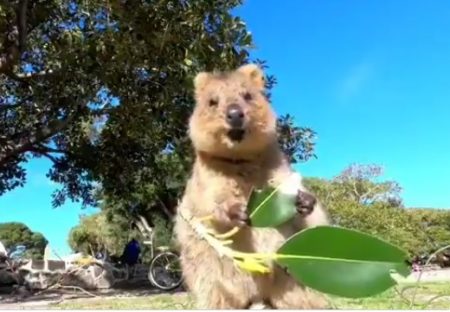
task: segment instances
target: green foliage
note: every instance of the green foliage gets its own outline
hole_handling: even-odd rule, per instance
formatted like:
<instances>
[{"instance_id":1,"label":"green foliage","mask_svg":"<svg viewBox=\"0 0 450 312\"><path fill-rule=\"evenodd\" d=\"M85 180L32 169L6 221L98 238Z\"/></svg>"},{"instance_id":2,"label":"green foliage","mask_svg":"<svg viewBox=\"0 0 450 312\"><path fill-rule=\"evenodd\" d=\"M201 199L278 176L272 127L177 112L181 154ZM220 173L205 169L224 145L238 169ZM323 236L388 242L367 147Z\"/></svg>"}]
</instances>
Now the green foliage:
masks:
<instances>
[{"instance_id":1,"label":"green foliage","mask_svg":"<svg viewBox=\"0 0 450 312\"><path fill-rule=\"evenodd\" d=\"M416 232L420 232L424 234L422 240L424 245L423 252L429 254L437 249L450 244L450 211L443 209L426 209L413 208L405 210L416 225Z\"/></svg>"},{"instance_id":2,"label":"green foliage","mask_svg":"<svg viewBox=\"0 0 450 312\"><path fill-rule=\"evenodd\" d=\"M408 251L410 255L419 254L423 253L427 248L427 243L425 234L419 224L407 213L407 209L403 208L393 207L380 203L365 206L352 202L339 202L329 207L334 222L340 226L356 229L379 237L399 246Z\"/></svg>"},{"instance_id":3,"label":"green foliage","mask_svg":"<svg viewBox=\"0 0 450 312\"><path fill-rule=\"evenodd\" d=\"M120 255L122 252L124 247L132 235L136 235L139 233L136 232L121 226L115 219L109 220L103 212L87 216L81 216L79 225L73 227L69 233L68 242L71 249L77 252L82 252L89 255L95 255L96 252L101 251L106 251L112 255Z\"/></svg>"},{"instance_id":4,"label":"green foliage","mask_svg":"<svg viewBox=\"0 0 450 312\"><path fill-rule=\"evenodd\" d=\"M352 164L346 168L337 176L330 180L319 179L315 178L305 179L305 184L307 184L315 194L321 198L325 204L332 203L339 201L349 201L358 203L364 205L375 203L385 203L391 206L402 207L402 201L400 196L401 188L396 181L379 181L383 174L383 169L381 166L372 164Z\"/></svg>"},{"instance_id":5,"label":"green foliage","mask_svg":"<svg viewBox=\"0 0 450 312\"><path fill-rule=\"evenodd\" d=\"M312 157L317 158L314 153L316 134L312 129L304 127L299 127L295 125L293 117L288 114L279 118L277 126L279 135L279 141L282 148L291 163L294 163L306 161Z\"/></svg>"},{"instance_id":6,"label":"green foliage","mask_svg":"<svg viewBox=\"0 0 450 312\"><path fill-rule=\"evenodd\" d=\"M144 239L146 239L132 223L128 218L117 215L109 215L104 211L88 216L84 216L80 218L80 223L71 229L68 240L70 248L74 251L92 255L99 251L106 252L110 255L120 256L131 238L135 238L141 243L142 259L145 263L149 263L151 259L151 253L148 246L143 244ZM154 231L154 246L172 246L172 230L173 226L172 222L167 220L160 212L152 214L151 225Z\"/></svg>"},{"instance_id":7,"label":"green foliage","mask_svg":"<svg viewBox=\"0 0 450 312\"><path fill-rule=\"evenodd\" d=\"M288 272L300 282L310 287L323 292L344 297L351 297L355 298L371 296L382 292L397 284L390 275L391 269L406 277L411 272L405 262L407 255L404 251L375 237L356 231L343 228L325 226L321 226L299 232L288 239L277 252L276 262L287 268Z\"/></svg>"},{"instance_id":8,"label":"green foliage","mask_svg":"<svg viewBox=\"0 0 450 312\"><path fill-rule=\"evenodd\" d=\"M26 246L27 250L25 256L36 259L42 259L44 252L46 246L48 242L42 234L38 232L34 232L29 229L25 224L21 223L13 222L8 223L0 223L0 240L4 245L8 249L13 247L17 245L22 245Z\"/></svg>"},{"instance_id":9,"label":"green foliage","mask_svg":"<svg viewBox=\"0 0 450 312\"><path fill-rule=\"evenodd\" d=\"M165 218L159 214L155 214L152 219L154 228L153 227L154 233L154 242L155 246L172 246L173 242L173 237L172 233L173 227L173 223L169 221Z\"/></svg>"}]
</instances>

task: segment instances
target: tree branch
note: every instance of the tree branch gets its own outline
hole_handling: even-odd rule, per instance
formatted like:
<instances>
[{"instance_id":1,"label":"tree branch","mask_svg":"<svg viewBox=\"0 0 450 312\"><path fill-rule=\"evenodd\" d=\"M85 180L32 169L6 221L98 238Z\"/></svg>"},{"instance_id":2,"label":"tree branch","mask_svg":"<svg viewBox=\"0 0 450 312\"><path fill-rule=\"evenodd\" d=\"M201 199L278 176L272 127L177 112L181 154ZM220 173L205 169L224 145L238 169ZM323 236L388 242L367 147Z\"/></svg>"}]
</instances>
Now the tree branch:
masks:
<instances>
[{"instance_id":1,"label":"tree branch","mask_svg":"<svg viewBox=\"0 0 450 312\"><path fill-rule=\"evenodd\" d=\"M26 46L27 32L27 14L28 0L20 0L19 5L17 17L17 25L19 34L18 47L18 48L20 52L24 50Z\"/></svg>"},{"instance_id":2,"label":"tree branch","mask_svg":"<svg viewBox=\"0 0 450 312\"><path fill-rule=\"evenodd\" d=\"M158 195L157 198L157 199L159 202L163 211L169 219L170 220L172 220L174 216L172 212L170 211L166 205L161 199Z\"/></svg>"},{"instance_id":3,"label":"tree branch","mask_svg":"<svg viewBox=\"0 0 450 312\"><path fill-rule=\"evenodd\" d=\"M5 111L9 109L14 109L18 107L19 107L32 98L32 96L27 96L25 97L19 101L13 104L8 104L0 105L0 112Z\"/></svg>"},{"instance_id":4,"label":"tree branch","mask_svg":"<svg viewBox=\"0 0 450 312\"><path fill-rule=\"evenodd\" d=\"M16 156L20 154L28 151L32 151L34 146L46 140L54 135L59 132L67 128L67 127L73 120L78 114L74 112L74 114L61 121L54 121L50 126L46 126L40 129L33 135L25 139L20 143L13 147L12 149L4 151L0 151L0 167L4 166L8 161L12 157Z\"/></svg>"},{"instance_id":5,"label":"tree branch","mask_svg":"<svg viewBox=\"0 0 450 312\"><path fill-rule=\"evenodd\" d=\"M49 159L54 163L59 163L59 159L50 154L55 153L67 153L63 150L51 148L47 146L40 144L38 146L32 147L31 146L30 151L41 155Z\"/></svg>"},{"instance_id":6,"label":"tree branch","mask_svg":"<svg viewBox=\"0 0 450 312\"><path fill-rule=\"evenodd\" d=\"M30 79L42 76L46 76L54 73L55 72L51 69L47 69L49 70L43 70L38 72L30 73L20 73L16 74L16 79L20 79L20 81L27 81L24 79Z\"/></svg>"},{"instance_id":7,"label":"tree branch","mask_svg":"<svg viewBox=\"0 0 450 312\"><path fill-rule=\"evenodd\" d=\"M59 149L52 148L44 145L40 145L39 148L41 148L44 152L51 153L63 153L63 154L67 153L67 151Z\"/></svg>"},{"instance_id":8,"label":"tree branch","mask_svg":"<svg viewBox=\"0 0 450 312\"><path fill-rule=\"evenodd\" d=\"M59 163L59 160L48 153L44 152L37 152L41 155L47 158L53 162L55 164Z\"/></svg>"}]
</instances>

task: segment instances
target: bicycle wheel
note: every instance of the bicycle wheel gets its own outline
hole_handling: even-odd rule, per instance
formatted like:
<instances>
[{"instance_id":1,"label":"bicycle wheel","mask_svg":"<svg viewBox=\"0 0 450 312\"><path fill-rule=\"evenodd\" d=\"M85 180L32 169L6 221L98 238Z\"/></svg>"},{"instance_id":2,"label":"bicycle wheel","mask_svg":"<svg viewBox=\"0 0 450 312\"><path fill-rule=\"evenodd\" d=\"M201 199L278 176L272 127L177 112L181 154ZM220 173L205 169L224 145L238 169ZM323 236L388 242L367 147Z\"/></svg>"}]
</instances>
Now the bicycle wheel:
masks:
<instances>
[{"instance_id":1,"label":"bicycle wheel","mask_svg":"<svg viewBox=\"0 0 450 312\"><path fill-rule=\"evenodd\" d=\"M182 281L182 274L181 267L178 255L172 252L167 251L159 254L152 259L149 270L148 277L151 283L156 287L162 290L172 290L176 288L181 285Z\"/></svg>"}]
</instances>

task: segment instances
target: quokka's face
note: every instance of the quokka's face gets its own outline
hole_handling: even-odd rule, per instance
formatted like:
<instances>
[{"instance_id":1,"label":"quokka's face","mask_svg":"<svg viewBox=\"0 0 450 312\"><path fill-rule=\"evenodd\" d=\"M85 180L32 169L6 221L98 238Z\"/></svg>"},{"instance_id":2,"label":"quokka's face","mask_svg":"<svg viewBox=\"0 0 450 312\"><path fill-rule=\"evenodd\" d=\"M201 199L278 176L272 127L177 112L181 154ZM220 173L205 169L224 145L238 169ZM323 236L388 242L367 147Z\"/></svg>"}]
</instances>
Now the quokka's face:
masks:
<instances>
[{"instance_id":1,"label":"quokka's face","mask_svg":"<svg viewBox=\"0 0 450 312\"><path fill-rule=\"evenodd\" d=\"M190 120L190 135L193 143L197 150L215 154L224 153L232 156L236 154L244 154L261 151L270 143L276 140L276 117L269 103L264 95L264 77L262 72L256 65L244 65L235 71L227 73L199 73L195 79L195 89L196 105Z\"/></svg>"}]
</instances>

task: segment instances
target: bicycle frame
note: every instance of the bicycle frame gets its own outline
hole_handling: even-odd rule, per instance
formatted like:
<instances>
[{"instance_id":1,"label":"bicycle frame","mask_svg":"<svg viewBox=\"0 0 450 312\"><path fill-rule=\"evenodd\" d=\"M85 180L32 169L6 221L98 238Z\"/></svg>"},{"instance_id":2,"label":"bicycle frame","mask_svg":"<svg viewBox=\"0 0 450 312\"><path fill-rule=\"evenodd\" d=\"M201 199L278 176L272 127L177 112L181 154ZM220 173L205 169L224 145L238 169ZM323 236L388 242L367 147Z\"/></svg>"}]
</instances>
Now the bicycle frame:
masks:
<instances>
[{"instance_id":1,"label":"bicycle frame","mask_svg":"<svg viewBox=\"0 0 450 312\"><path fill-rule=\"evenodd\" d=\"M144 237L144 239L142 243L147 246L150 246L150 259L152 259L155 257L154 238L154 232L153 228L149 226L146 220L142 215L138 215L139 220L135 222L139 230Z\"/></svg>"}]
</instances>

